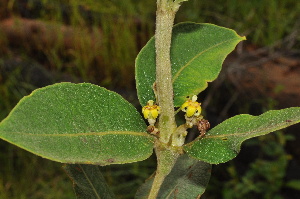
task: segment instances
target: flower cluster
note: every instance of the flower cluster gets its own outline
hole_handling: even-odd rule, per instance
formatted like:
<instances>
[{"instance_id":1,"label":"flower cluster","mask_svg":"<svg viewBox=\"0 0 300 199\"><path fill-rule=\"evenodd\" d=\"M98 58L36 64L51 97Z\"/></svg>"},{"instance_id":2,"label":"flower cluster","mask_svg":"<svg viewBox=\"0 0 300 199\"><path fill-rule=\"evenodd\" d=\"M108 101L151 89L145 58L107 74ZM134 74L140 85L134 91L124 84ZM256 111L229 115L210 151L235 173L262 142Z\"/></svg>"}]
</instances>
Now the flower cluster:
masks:
<instances>
[{"instance_id":1,"label":"flower cluster","mask_svg":"<svg viewBox=\"0 0 300 199\"><path fill-rule=\"evenodd\" d=\"M197 97L195 94L192 98L192 99L187 100L181 107L181 110L184 112L186 112L186 116L189 117L199 117L201 114L201 103L197 102L196 99L197 101Z\"/></svg>"},{"instance_id":2,"label":"flower cluster","mask_svg":"<svg viewBox=\"0 0 300 199\"><path fill-rule=\"evenodd\" d=\"M160 107L158 105L154 104L154 102L153 100L149 100L147 103L147 105L142 108L142 112L144 116L144 118L148 120L149 124L148 128L148 132L150 132L152 134L157 134L159 132L157 128L155 127L156 119L160 113Z\"/></svg>"},{"instance_id":3,"label":"flower cluster","mask_svg":"<svg viewBox=\"0 0 300 199\"><path fill-rule=\"evenodd\" d=\"M154 101L153 100L149 100L147 104L147 105L142 108L142 112L144 116L145 119L156 119L158 116L160 112L160 107L158 105L154 104Z\"/></svg>"},{"instance_id":4,"label":"flower cluster","mask_svg":"<svg viewBox=\"0 0 300 199\"><path fill-rule=\"evenodd\" d=\"M191 98L193 99L189 99L181 106L181 110L186 113L185 116L186 122L185 127L187 128L191 128L195 125L197 126L201 136L202 138L205 134L207 129L210 128L210 125L208 121L202 118L204 117L201 114L201 103L197 102L197 96L195 95Z\"/></svg>"},{"instance_id":5,"label":"flower cluster","mask_svg":"<svg viewBox=\"0 0 300 199\"><path fill-rule=\"evenodd\" d=\"M187 134L187 128L192 128L195 124L198 128L201 136L205 135L206 131L210 126L209 122L206 120L204 120L202 115L201 114L202 109L201 107L201 103L197 102L197 96L195 95L191 98L184 102L180 108L184 113L185 111L185 118L186 122L182 127L178 128L178 132L179 136L183 137L184 142L184 138ZM148 120L149 124L148 128L148 132L152 134L156 135L160 134L158 129L155 125L157 119L160 113L160 106L156 105L153 100L148 100L147 105L142 108L142 111L144 118Z\"/></svg>"}]
</instances>

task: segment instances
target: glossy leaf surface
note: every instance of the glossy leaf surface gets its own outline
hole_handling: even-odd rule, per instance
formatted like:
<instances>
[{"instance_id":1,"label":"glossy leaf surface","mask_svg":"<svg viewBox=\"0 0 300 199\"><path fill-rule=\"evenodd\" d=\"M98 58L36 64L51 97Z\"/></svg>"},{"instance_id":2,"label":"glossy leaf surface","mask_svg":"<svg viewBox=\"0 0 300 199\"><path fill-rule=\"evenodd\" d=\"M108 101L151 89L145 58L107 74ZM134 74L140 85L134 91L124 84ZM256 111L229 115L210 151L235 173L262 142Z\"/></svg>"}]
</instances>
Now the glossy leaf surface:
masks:
<instances>
[{"instance_id":1,"label":"glossy leaf surface","mask_svg":"<svg viewBox=\"0 0 300 199\"><path fill-rule=\"evenodd\" d=\"M209 131L206 134L204 138L200 139L199 138L192 142L184 146L184 150L192 157L199 159L212 164L216 164L226 162L236 157L240 150L242 142L250 138L266 134L289 126L300 122L300 107L293 107L285 109L269 111L263 114L258 116L254 116L245 114L235 116L226 120Z\"/></svg>"},{"instance_id":2,"label":"glossy leaf surface","mask_svg":"<svg viewBox=\"0 0 300 199\"><path fill-rule=\"evenodd\" d=\"M185 154L179 157L176 162L170 174L166 177L158 194L157 198L168 199L174 199L199 198L204 192L209 181L211 173L211 165L202 161L197 160L189 157ZM136 195L135 199L146 199L150 192L151 187L153 182L153 177L145 182L139 189Z\"/></svg>"},{"instance_id":3,"label":"glossy leaf surface","mask_svg":"<svg viewBox=\"0 0 300 199\"><path fill-rule=\"evenodd\" d=\"M85 198L94 199L113 199L115 198L114 194L110 191L108 185L107 185L103 176L101 173L99 166L94 165L72 164L68 164L64 166L64 168L70 178L71 178L76 196L77 199L87 199Z\"/></svg>"},{"instance_id":4,"label":"glossy leaf surface","mask_svg":"<svg viewBox=\"0 0 300 199\"><path fill-rule=\"evenodd\" d=\"M174 88L174 105L178 107L182 105L186 99L187 96L197 95L207 87L207 82L210 82L216 79L221 69L223 61L230 52L234 50L235 46L242 40L245 40L245 37L241 37L233 30L221 27L211 24L181 23L173 27L171 50L172 80ZM136 79L138 95L141 104L144 105L151 99L155 101L155 97L153 91L153 84L155 81L155 42L153 37L140 52L136 60Z\"/></svg>"},{"instance_id":5,"label":"glossy leaf surface","mask_svg":"<svg viewBox=\"0 0 300 199\"><path fill-rule=\"evenodd\" d=\"M99 164L103 165L125 163L143 160L147 158L152 154L154 138L146 133L145 134L146 125L141 116L136 109L119 95L115 93L95 85L85 83L81 84L61 83L36 90L30 95L22 99L9 115L9 116L0 123L0 138L45 158L60 162L69 163L76 163Z\"/></svg>"}]
</instances>

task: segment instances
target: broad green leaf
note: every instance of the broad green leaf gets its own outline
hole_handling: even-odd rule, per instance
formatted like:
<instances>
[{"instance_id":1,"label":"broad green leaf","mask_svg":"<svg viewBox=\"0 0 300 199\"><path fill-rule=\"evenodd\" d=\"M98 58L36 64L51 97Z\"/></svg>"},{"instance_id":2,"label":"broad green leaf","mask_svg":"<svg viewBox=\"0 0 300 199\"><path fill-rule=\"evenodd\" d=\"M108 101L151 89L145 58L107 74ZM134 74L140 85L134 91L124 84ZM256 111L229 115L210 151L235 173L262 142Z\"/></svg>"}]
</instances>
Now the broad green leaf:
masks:
<instances>
[{"instance_id":1,"label":"broad green leaf","mask_svg":"<svg viewBox=\"0 0 300 199\"><path fill-rule=\"evenodd\" d=\"M199 198L204 192L209 181L211 173L211 165L202 161L197 160L189 157L185 154L179 157L176 162L170 174L166 177L158 194L157 198L166 199L177 198L175 199ZM145 182L139 189L136 195L135 199L146 199L150 192L153 182L154 176Z\"/></svg>"},{"instance_id":2,"label":"broad green leaf","mask_svg":"<svg viewBox=\"0 0 300 199\"><path fill-rule=\"evenodd\" d=\"M94 165L72 164L68 164L63 167L71 179L73 183L74 190L78 199L114 199L115 197L113 193L112 193L107 185L103 176L101 173L99 166Z\"/></svg>"},{"instance_id":3,"label":"broad green leaf","mask_svg":"<svg viewBox=\"0 0 300 199\"><path fill-rule=\"evenodd\" d=\"M154 138L146 133L145 134L146 125L142 118L133 106L117 94L95 85L85 83L81 84L61 83L38 89L28 96L24 97L12 111L7 118L0 123L0 138L38 155L58 162L71 163L98 164L102 165L126 163L143 160L147 158L152 154Z\"/></svg>"},{"instance_id":4,"label":"broad green leaf","mask_svg":"<svg viewBox=\"0 0 300 199\"><path fill-rule=\"evenodd\" d=\"M171 50L172 78L174 89L174 105L178 107L182 105L186 99L187 96L197 95L207 87L207 82L210 82L216 79L221 69L223 61L230 52L234 50L235 46L242 40L245 40L245 37L241 37L233 30L217 26L212 24L181 23L173 27ZM155 81L155 42L153 37L138 54L136 61L136 82L139 100L142 105L146 104L148 100L156 100L153 91L153 84Z\"/></svg>"},{"instance_id":5,"label":"broad green leaf","mask_svg":"<svg viewBox=\"0 0 300 199\"><path fill-rule=\"evenodd\" d=\"M250 138L266 134L289 126L300 122L300 107L294 107L285 109L269 111L261 115L257 116L248 115L246 114L238 115L226 120L209 131L206 134L204 138L200 139L199 138L192 142L184 146L184 149L190 156L209 163L214 164L222 163L230 160L237 156L238 152L239 153L242 142Z\"/></svg>"}]
</instances>

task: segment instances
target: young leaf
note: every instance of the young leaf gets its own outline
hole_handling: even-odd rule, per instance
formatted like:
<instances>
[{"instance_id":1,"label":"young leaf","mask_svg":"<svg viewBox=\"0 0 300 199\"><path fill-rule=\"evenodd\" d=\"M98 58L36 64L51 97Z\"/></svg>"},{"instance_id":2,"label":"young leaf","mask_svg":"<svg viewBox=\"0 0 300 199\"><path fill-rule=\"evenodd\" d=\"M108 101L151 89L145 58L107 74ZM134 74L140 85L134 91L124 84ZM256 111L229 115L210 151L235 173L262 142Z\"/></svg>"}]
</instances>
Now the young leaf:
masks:
<instances>
[{"instance_id":1,"label":"young leaf","mask_svg":"<svg viewBox=\"0 0 300 199\"><path fill-rule=\"evenodd\" d=\"M175 198L178 199L195 198L199 198L204 192L209 181L211 173L211 165L207 163L189 157L185 154L182 154L177 160L171 172L165 179L162 185L157 198L171 199ZM154 176L145 182L139 189L137 192L135 199L146 199L150 192L152 185Z\"/></svg>"},{"instance_id":2,"label":"young leaf","mask_svg":"<svg viewBox=\"0 0 300 199\"><path fill-rule=\"evenodd\" d=\"M145 133L146 125L141 116L132 105L117 94L95 85L85 83L81 84L64 83L60 83L36 90L28 96L24 97L12 111L7 118L0 123L0 138L38 155L58 162L71 163L98 164L102 165L126 163L143 160L147 158L152 154L154 142L154 137Z\"/></svg>"},{"instance_id":3,"label":"young leaf","mask_svg":"<svg viewBox=\"0 0 300 199\"><path fill-rule=\"evenodd\" d=\"M250 138L266 134L286 127L300 122L300 107L293 107L285 109L269 111L261 115L257 116L248 115L246 114L238 115L226 120L212 129L206 133L205 137L196 139L196 140L184 146L184 149L190 156L209 163L214 164L222 163L230 160L237 156L238 152L239 153L242 142Z\"/></svg>"},{"instance_id":4,"label":"young leaf","mask_svg":"<svg viewBox=\"0 0 300 199\"><path fill-rule=\"evenodd\" d=\"M240 41L245 40L245 37L241 37L233 30L221 27L211 24L181 23L173 27L171 50L172 78L174 89L174 105L178 107L182 105L186 99L187 96L197 95L207 87L207 82L210 82L216 79L221 69L223 61L230 52L234 50L235 47ZM136 59L136 82L139 100L142 105L145 105L150 99L155 101L155 96L153 90L153 85L155 81L155 42L153 37L140 52Z\"/></svg>"},{"instance_id":5,"label":"young leaf","mask_svg":"<svg viewBox=\"0 0 300 199\"><path fill-rule=\"evenodd\" d=\"M72 164L68 164L63 167L71 179L72 180L77 199L87 199L85 198L94 199L99 199L103 198L108 199L114 199L115 197L113 193L110 190L107 184L106 183L104 178L100 171L99 166L93 165Z\"/></svg>"}]
</instances>

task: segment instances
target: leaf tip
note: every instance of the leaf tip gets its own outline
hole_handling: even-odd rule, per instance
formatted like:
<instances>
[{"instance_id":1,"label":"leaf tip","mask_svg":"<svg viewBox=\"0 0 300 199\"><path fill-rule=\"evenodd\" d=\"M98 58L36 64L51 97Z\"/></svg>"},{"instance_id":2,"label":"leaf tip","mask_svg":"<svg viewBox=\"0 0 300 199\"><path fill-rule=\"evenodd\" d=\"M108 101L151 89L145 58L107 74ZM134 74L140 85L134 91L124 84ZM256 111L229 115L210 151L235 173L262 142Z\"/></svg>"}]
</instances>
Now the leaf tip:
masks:
<instances>
[{"instance_id":1,"label":"leaf tip","mask_svg":"<svg viewBox=\"0 0 300 199\"><path fill-rule=\"evenodd\" d=\"M246 36L240 36L241 40L241 41L246 40L247 40Z\"/></svg>"}]
</instances>

